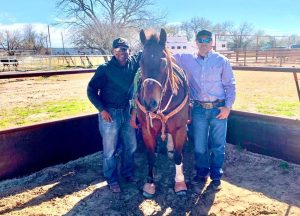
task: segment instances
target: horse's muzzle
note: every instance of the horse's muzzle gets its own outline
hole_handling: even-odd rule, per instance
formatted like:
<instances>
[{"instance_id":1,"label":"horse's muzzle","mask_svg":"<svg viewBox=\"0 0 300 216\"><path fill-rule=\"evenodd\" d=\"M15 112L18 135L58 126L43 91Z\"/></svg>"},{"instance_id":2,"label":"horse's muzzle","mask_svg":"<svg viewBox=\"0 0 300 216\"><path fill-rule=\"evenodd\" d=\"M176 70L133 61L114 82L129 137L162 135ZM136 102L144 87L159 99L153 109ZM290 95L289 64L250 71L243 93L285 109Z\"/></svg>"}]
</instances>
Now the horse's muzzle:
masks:
<instances>
[{"instance_id":1,"label":"horse's muzzle","mask_svg":"<svg viewBox=\"0 0 300 216\"><path fill-rule=\"evenodd\" d=\"M148 101L144 100L143 99L143 103L145 108L147 112L154 112L158 110L158 105L159 105L157 101L152 98Z\"/></svg>"}]
</instances>

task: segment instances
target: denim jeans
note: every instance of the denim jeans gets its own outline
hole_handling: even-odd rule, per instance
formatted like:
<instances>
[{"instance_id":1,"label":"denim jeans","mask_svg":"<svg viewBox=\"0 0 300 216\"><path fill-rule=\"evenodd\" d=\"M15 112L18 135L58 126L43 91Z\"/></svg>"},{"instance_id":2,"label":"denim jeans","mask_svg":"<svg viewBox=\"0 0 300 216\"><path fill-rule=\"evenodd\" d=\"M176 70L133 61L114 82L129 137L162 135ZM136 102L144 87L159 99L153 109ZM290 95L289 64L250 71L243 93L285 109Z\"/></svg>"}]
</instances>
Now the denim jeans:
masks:
<instances>
[{"instance_id":1,"label":"denim jeans","mask_svg":"<svg viewBox=\"0 0 300 216\"><path fill-rule=\"evenodd\" d=\"M103 149L103 173L109 185L118 182L118 170L116 153L118 152L119 148L121 148L121 157L122 161L121 166L121 174L125 177L132 176L134 171L134 153L137 146L135 129L130 125L130 117L128 109L118 109L110 108L106 110L108 111L112 118L112 122L107 122L102 118L100 113L98 117L99 121L99 129L102 137ZM121 138L121 140L118 139Z\"/></svg>"},{"instance_id":2,"label":"denim jeans","mask_svg":"<svg viewBox=\"0 0 300 216\"><path fill-rule=\"evenodd\" d=\"M192 120L193 134L195 149L195 159L197 174L201 177L208 177L209 174L212 180L220 180L222 176L223 172L222 167L224 162L225 156L226 133L227 129L227 119L217 119L216 117L220 112L217 107L210 109L205 109L198 105L194 105L192 112Z\"/></svg>"}]
</instances>

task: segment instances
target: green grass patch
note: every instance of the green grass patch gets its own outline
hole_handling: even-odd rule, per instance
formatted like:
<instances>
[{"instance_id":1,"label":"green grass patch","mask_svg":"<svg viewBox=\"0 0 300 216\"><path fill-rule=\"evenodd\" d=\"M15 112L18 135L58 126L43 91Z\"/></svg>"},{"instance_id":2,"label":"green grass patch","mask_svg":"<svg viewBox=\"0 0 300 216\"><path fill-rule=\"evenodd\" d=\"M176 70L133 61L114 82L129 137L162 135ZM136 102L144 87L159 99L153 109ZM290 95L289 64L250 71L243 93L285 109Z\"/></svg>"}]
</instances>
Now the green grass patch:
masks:
<instances>
[{"instance_id":1,"label":"green grass patch","mask_svg":"<svg viewBox=\"0 0 300 216\"><path fill-rule=\"evenodd\" d=\"M260 104L256 105L257 110L259 113L272 115L279 116L295 117L300 116L300 105L298 101L294 102L286 102L268 103Z\"/></svg>"},{"instance_id":2,"label":"green grass patch","mask_svg":"<svg viewBox=\"0 0 300 216\"><path fill-rule=\"evenodd\" d=\"M286 162L280 162L280 164L278 165L280 169L282 169L284 171L291 169L290 168L289 164Z\"/></svg>"},{"instance_id":3,"label":"green grass patch","mask_svg":"<svg viewBox=\"0 0 300 216\"><path fill-rule=\"evenodd\" d=\"M48 102L38 105L27 107L20 107L14 108L10 110L2 110L0 114L1 121L0 122L0 128L7 128L11 127L28 125L33 123L46 121L78 115L96 112L96 110L88 100L61 100L63 101Z\"/></svg>"}]
</instances>

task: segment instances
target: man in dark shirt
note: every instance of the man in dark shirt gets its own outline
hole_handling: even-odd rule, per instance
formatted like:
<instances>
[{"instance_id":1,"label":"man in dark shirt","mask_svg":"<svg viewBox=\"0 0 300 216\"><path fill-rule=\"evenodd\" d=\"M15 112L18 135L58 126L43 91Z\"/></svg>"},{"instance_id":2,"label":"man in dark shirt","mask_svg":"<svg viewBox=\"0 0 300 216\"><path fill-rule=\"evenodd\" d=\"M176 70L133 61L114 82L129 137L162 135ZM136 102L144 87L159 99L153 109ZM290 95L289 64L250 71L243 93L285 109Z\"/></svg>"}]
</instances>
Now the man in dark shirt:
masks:
<instances>
[{"instance_id":1,"label":"man in dark shirt","mask_svg":"<svg viewBox=\"0 0 300 216\"><path fill-rule=\"evenodd\" d=\"M116 152L118 144L118 138L121 137L122 151L122 160L121 173L125 180L130 182L134 181L134 153L136 149L136 140L135 129L131 127L130 123L129 102L132 94L130 90L132 87L134 77L139 67L139 63L140 53L133 56L129 56L129 46L125 38L118 38L113 41L113 56L111 60L99 66L95 74L89 82L87 90L88 98L99 111L99 129L102 136L103 150L103 173L108 183L110 189L114 192L121 192L118 180L117 165Z\"/></svg>"}]
</instances>

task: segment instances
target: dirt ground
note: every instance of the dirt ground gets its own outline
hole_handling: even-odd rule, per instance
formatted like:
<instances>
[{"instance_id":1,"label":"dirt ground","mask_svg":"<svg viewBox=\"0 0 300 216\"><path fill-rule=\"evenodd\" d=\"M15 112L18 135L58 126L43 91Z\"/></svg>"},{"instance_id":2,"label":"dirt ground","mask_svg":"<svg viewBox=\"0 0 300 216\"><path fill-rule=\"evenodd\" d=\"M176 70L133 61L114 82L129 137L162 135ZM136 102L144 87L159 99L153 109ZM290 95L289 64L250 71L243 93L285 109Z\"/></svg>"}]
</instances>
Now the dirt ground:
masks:
<instances>
[{"instance_id":1,"label":"dirt ground","mask_svg":"<svg viewBox=\"0 0 300 216\"><path fill-rule=\"evenodd\" d=\"M8 108L23 107L41 104L48 101L52 101L64 99L69 98L74 98L87 99L86 93L86 89L88 82L91 78L93 74L89 74L68 75L62 76L40 77L27 78L0 79L0 108Z\"/></svg>"},{"instance_id":2,"label":"dirt ground","mask_svg":"<svg viewBox=\"0 0 300 216\"><path fill-rule=\"evenodd\" d=\"M102 176L102 157L101 152L72 161L66 164L62 164L44 169L31 175L22 178L8 180L0 182L0 215L30 215L34 216L51 215L144 215L231 215L235 216L248 215L280 215L285 216L289 215L300 216L300 166L272 158L251 153L228 144L226 154L225 172L221 191L215 192L209 189L207 184L202 191L188 183L193 176L193 160L192 147L189 143L184 152L184 171L188 186L187 196L179 196L174 193L173 189L175 169L173 161L169 159L165 153L158 153L157 157L155 177L157 185L157 193L153 199L144 198L141 191L147 171L145 152L138 150L136 160L137 167L136 174L139 181L135 184L128 184L121 180L122 193L117 195L110 192Z\"/></svg>"}]
</instances>

